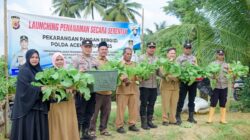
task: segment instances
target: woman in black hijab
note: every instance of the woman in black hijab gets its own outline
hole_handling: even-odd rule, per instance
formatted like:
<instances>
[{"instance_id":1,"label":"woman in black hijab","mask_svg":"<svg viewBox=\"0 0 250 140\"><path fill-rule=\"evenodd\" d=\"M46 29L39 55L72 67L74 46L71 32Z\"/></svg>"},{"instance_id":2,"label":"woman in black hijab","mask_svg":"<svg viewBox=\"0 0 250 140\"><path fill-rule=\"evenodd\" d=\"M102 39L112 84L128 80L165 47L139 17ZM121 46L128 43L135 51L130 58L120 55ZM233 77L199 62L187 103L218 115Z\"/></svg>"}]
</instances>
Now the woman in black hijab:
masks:
<instances>
[{"instance_id":1,"label":"woman in black hijab","mask_svg":"<svg viewBox=\"0 0 250 140\"><path fill-rule=\"evenodd\" d=\"M32 82L36 81L35 78L36 73L42 71L41 67L39 63L40 60L38 51L32 49L27 51L26 56L26 62L20 69L17 80L17 86L12 115L11 114L12 124L11 135L10 140L49 140L48 131L48 112L49 104L45 102L42 102L42 95L41 91L45 89L45 87L36 87L31 85L31 81Z\"/></svg>"}]
</instances>

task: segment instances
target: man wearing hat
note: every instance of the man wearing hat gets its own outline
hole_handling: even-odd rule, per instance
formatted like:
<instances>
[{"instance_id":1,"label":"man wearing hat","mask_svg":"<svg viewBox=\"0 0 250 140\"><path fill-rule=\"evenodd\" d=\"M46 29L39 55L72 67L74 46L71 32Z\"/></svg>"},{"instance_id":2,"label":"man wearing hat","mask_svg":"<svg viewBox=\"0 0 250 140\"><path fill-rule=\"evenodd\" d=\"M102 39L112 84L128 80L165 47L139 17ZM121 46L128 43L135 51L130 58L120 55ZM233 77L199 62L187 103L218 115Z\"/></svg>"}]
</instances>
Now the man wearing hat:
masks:
<instances>
[{"instance_id":1,"label":"man wearing hat","mask_svg":"<svg viewBox=\"0 0 250 140\"><path fill-rule=\"evenodd\" d=\"M11 68L17 68L22 65L26 62L25 57L26 53L28 50L28 37L24 35L20 36L20 45L21 49L15 54L14 54L11 65Z\"/></svg>"},{"instance_id":2,"label":"man wearing hat","mask_svg":"<svg viewBox=\"0 0 250 140\"><path fill-rule=\"evenodd\" d=\"M150 129L151 128L157 128L157 125L153 124L152 120L153 118L154 108L155 102L157 98L157 84L156 77L157 71L151 75L149 79L143 79L140 84L140 99L141 103L140 107L141 125L142 128L146 130ZM155 62L159 59L155 56L156 44L153 42L148 42L147 45L146 54L141 55L139 58L139 62L146 61L150 64L156 63Z\"/></svg>"},{"instance_id":3,"label":"man wearing hat","mask_svg":"<svg viewBox=\"0 0 250 140\"><path fill-rule=\"evenodd\" d=\"M96 138L92 136L89 134L90 121L93 114L95 110L95 93L91 93L91 97L88 101L83 98L78 92L75 96L75 98L77 114L79 129L79 131L82 130L82 138L80 139L92 139ZM92 56L91 57L92 49L92 45L93 47L92 41L87 39L82 41L81 50L82 48L82 54L77 56L73 58L72 63L73 61L73 66L80 71L83 72L94 68L97 69L98 65L97 59Z\"/></svg>"},{"instance_id":4,"label":"man wearing hat","mask_svg":"<svg viewBox=\"0 0 250 140\"><path fill-rule=\"evenodd\" d=\"M222 50L217 50L216 53L216 60L213 62L212 63L218 64L221 66L221 70L218 76L215 76L212 78L216 79L216 86L210 99L210 106L209 115L207 123L212 123L216 105L219 99L220 110L221 116L220 123L224 124L227 123L225 117L226 119L226 108L225 108L227 100L228 82L227 78L226 78L225 74L229 72L229 67L227 63L225 62L225 58L224 51Z\"/></svg>"},{"instance_id":5,"label":"man wearing hat","mask_svg":"<svg viewBox=\"0 0 250 140\"><path fill-rule=\"evenodd\" d=\"M181 116L180 117L184 103L187 94L188 92L188 100L189 116L187 121L191 122L192 123L197 123L197 122L194 118L194 109L195 105L194 103L196 95L197 86L197 82L195 82L191 85L189 85L186 83L181 82L180 85L179 98L177 106L176 116L177 124L181 125L180 124L182 123ZM177 57L177 62L182 65L184 62L188 62L194 65L197 65L197 60L195 56L193 55L192 54L192 44L188 42L186 42L183 47L183 53L181 56Z\"/></svg>"},{"instance_id":6,"label":"man wearing hat","mask_svg":"<svg viewBox=\"0 0 250 140\"><path fill-rule=\"evenodd\" d=\"M100 121L99 130L101 135L107 136L111 136L111 135L107 130L107 125L111 109L111 97L112 91L101 91L96 93L96 97L95 98L96 102L95 107L95 111L93 115L91 120L90 127L91 134L92 136L96 136L96 123L99 112L100 110ZM108 61L107 57L108 51L108 46L106 42L100 42L98 46L98 51L99 55L97 58L97 60L99 64L99 66L106 64Z\"/></svg>"}]
</instances>

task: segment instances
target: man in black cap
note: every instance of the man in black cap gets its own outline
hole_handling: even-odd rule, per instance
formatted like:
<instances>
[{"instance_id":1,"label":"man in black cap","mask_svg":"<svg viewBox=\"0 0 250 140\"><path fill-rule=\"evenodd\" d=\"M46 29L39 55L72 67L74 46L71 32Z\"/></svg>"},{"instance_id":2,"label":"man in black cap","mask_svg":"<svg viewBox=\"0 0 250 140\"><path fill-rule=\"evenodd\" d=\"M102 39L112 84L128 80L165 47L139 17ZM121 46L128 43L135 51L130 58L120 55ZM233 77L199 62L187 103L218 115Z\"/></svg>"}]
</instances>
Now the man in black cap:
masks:
<instances>
[{"instance_id":1,"label":"man in black cap","mask_svg":"<svg viewBox=\"0 0 250 140\"><path fill-rule=\"evenodd\" d=\"M96 136L96 123L99 112L100 110L100 121L99 130L101 135L107 136L111 136L107 129L107 125L111 109L111 97L112 91L101 91L96 93L96 99L95 97L96 102L95 107L95 111L92 117L90 125L90 133L92 136ZM108 46L106 42L100 42L98 46L98 50L99 56L98 54L97 60L99 64L99 66L104 65L108 62L107 56L108 52Z\"/></svg>"},{"instance_id":2,"label":"man in black cap","mask_svg":"<svg viewBox=\"0 0 250 140\"><path fill-rule=\"evenodd\" d=\"M80 139L95 139L95 136L91 136L89 133L90 121L93 114L95 110L95 93L91 93L91 97L88 101L83 98L78 92L75 97L76 107L78 122L79 127L79 131L82 130L82 138ZM81 47L82 51L82 54L77 56L73 58L73 66L80 71L83 72L94 68L97 69L98 65L98 64L97 60L93 57L91 55L92 51L92 47L93 45L91 40L83 40L82 43Z\"/></svg>"},{"instance_id":3,"label":"man in black cap","mask_svg":"<svg viewBox=\"0 0 250 140\"><path fill-rule=\"evenodd\" d=\"M151 128L157 128L157 125L153 124L152 120L153 118L154 108L155 102L157 98L157 84L156 77L157 71L156 71L148 78L150 79L143 79L143 80L140 84L140 102L141 100L140 109L141 123L141 127L146 130L150 129ZM149 64L151 64L155 63L158 59L155 55L156 45L154 42L148 42L147 45L146 54L141 55L139 58L139 62L146 61L148 61Z\"/></svg>"},{"instance_id":4,"label":"man in black cap","mask_svg":"<svg viewBox=\"0 0 250 140\"><path fill-rule=\"evenodd\" d=\"M26 62L25 57L26 53L28 50L28 37L24 35L20 36L20 45L21 49L15 54L14 54L11 65L11 68L17 68L22 65Z\"/></svg>"},{"instance_id":5,"label":"man in black cap","mask_svg":"<svg viewBox=\"0 0 250 140\"><path fill-rule=\"evenodd\" d=\"M225 62L225 58L224 51L222 50L217 50L216 53L216 60L213 62L212 63L218 64L221 66L221 70L218 76L214 76L217 82L216 81L216 86L210 99L210 106L209 115L207 123L212 123L216 105L219 99L220 110L221 116L220 123L224 124L228 123L226 121L226 108L225 108L227 100L228 85L228 81L225 74L229 72L229 67L227 63Z\"/></svg>"},{"instance_id":6,"label":"man in black cap","mask_svg":"<svg viewBox=\"0 0 250 140\"><path fill-rule=\"evenodd\" d=\"M196 95L197 86L197 82L195 82L191 85L189 85L186 83L181 82L180 86L179 97L176 114L177 125L178 123L179 125L182 123L181 116L180 117L184 103L187 94L188 92L188 100L189 116L187 121L188 121L192 123L197 123L197 122L194 118L194 109L195 105L194 103ZM187 62L194 65L197 65L197 60L195 56L193 55L192 54L192 44L188 42L186 42L183 47L184 47L183 50L184 53L181 56L177 57L177 62L182 65L185 62Z\"/></svg>"}]
</instances>

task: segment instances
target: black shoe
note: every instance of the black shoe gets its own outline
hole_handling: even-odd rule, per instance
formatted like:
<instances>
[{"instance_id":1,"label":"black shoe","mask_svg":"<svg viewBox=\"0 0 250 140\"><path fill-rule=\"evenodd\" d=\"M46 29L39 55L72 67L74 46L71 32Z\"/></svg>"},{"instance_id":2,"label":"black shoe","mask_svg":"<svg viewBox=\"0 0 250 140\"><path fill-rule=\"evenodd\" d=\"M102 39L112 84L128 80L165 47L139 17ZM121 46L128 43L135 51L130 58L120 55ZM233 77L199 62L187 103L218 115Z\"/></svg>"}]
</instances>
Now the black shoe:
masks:
<instances>
[{"instance_id":1,"label":"black shoe","mask_svg":"<svg viewBox=\"0 0 250 140\"><path fill-rule=\"evenodd\" d=\"M125 129L122 127L121 127L117 129L117 132L122 134L126 133Z\"/></svg>"},{"instance_id":2,"label":"black shoe","mask_svg":"<svg viewBox=\"0 0 250 140\"><path fill-rule=\"evenodd\" d=\"M189 112L189 117L187 121L191 123L197 123L197 122L194 118L194 112Z\"/></svg>"},{"instance_id":3,"label":"black shoe","mask_svg":"<svg viewBox=\"0 0 250 140\"><path fill-rule=\"evenodd\" d=\"M129 127L129 131L133 131L138 132L140 130L134 125L130 126Z\"/></svg>"},{"instance_id":4,"label":"black shoe","mask_svg":"<svg viewBox=\"0 0 250 140\"><path fill-rule=\"evenodd\" d=\"M147 116L141 116L141 128L145 130L149 130L150 128L147 123Z\"/></svg>"},{"instance_id":5,"label":"black shoe","mask_svg":"<svg viewBox=\"0 0 250 140\"><path fill-rule=\"evenodd\" d=\"M182 123L181 116L180 117L181 113L181 112L177 112L176 115L176 122L177 120L176 124L179 125Z\"/></svg>"},{"instance_id":6,"label":"black shoe","mask_svg":"<svg viewBox=\"0 0 250 140\"><path fill-rule=\"evenodd\" d=\"M96 138L96 136L91 136L89 133L88 129L84 129L83 132L83 134L81 140L95 140Z\"/></svg>"},{"instance_id":7,"label":"black shoe","mask_svg":"<svg viewBox=\"0 0 250 140\"><path fill-rule=\"evenodd\" d=\"M173 123L170 122L169 125L179 125L177 122Z\"/></svg>"},{"instance_id":8,"label":"black shoe","mask_svg":"<svg viewBox=\"0 0 250 140\"><path fill-rule=\"evenodd\" d=\"M153 118L153 116L149 116L147 117L148 121L149 122L147 122L149 127L152 128L157 128L157 125L153 124L152 120Z\"/></svg>"},{"instance_id":9,"label":"black shoe","mask_svg":"<svg viewBox=\"0 0 250 140\"><path fill-rule=\"evenodd\" d=\"M167 122L162 122L162 125L167 126L168 126L169 123Z\"/></svg>"}]
</instances>

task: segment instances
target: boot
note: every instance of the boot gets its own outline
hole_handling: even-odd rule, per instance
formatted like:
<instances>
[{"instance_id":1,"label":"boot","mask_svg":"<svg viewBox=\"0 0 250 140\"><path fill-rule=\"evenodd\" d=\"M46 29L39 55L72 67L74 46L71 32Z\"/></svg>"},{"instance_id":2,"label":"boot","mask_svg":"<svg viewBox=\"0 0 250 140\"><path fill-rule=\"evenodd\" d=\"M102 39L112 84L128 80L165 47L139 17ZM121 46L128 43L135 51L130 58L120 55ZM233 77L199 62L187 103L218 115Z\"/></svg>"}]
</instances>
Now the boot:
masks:
<instances>
[{"instance_id":1,"label":"boot","mask_svg":"<svg viewBox=\"0 0 250 140\"><path fill-rule=\"evenodd\" d=\"M177 112L176 115L176 124L179 125L182 123L181 116L180 117L181 113L182 112Z\"/></svg>"},{"instance_id":2,"label":"boot","mask_svg":"<svg viewBox=\"0 0 250 140\"><path fill-rule=\"evenodd\" d=\"M147 117L147 123L150 128L157 128L157 125L153 124L152 120L153 118L153 116L151 115Z\"/></svg>"},{"instance_id":3,"label":"boot","mask_svg":"<svg viewBox=\"0 0 250 140\"><path fill-rule=\"evenodd\" d=\"M227 124L226 119L226 108L222 108L221 106L220 110L221 116L220 123L225 124Z\"/></svg>"},{"instance_id":4,"label":"boot","mask_svg":"<svg viewBox=\"0 0 250 140\"><path fill-rule=\"evenodd\" d=\"M149 130L150 128L148 125L147 121L147 117L145 116L141 116L141 128L145 130Z\"/></svg>"},{"instance_id":5,"label":"boot","mask_svg":"<svg viewBox=\"0 0 250 140\"><path fill-rule=\"evenodd\" d=\"M207 123L212 123L213 122L213 118L215 111L215 107L210 107L208 120Z\"/></svg>"},{"instance_id":6,"label":"boot","mask_svg":"<svg viewBox=\"0 0 250 140\"><path fill-rule=\"evenodd\" d=\"M197 122L194 118L194 112L189 112L189 117L187 121L191 123L197 123Z\"/></svg>"}]
</instances>

